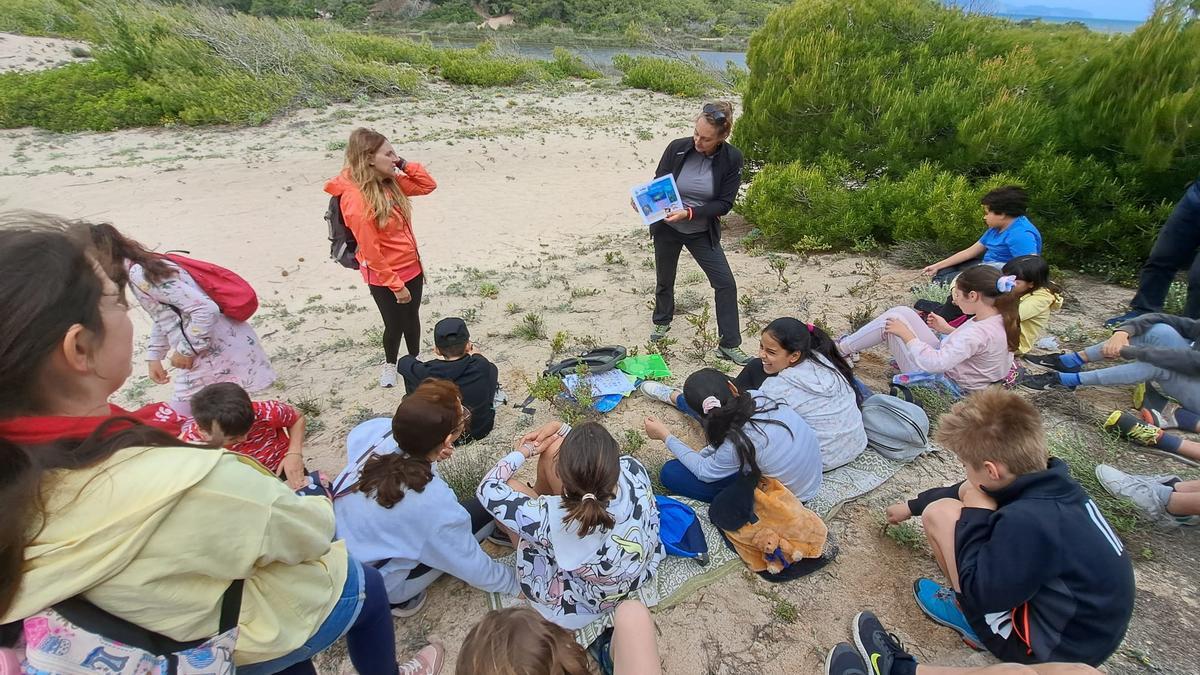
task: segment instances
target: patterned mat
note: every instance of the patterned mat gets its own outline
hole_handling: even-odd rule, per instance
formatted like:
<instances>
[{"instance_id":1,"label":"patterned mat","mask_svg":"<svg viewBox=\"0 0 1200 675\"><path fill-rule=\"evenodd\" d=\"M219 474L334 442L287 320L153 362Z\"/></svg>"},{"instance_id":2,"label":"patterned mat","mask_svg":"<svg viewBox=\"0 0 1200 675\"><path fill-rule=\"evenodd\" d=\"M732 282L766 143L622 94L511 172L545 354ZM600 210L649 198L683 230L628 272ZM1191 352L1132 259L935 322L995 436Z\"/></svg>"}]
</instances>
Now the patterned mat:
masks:
<instances>
[{"instance_id":1,"label":"patterned mat","mask_svg":"<svg viewBox=\"0 0 1200 675\"><path fill-rule=\"evenodd\" d=\"M724 542L719 530L707 520L708 504L682 497L673 497L696 510L709 550L710 562L704 567L690 559L668 556L662 561L652 583L636 592L634 596L649 607L668 608L685 600L689 595L741 567L740 558ZM833 518L845 503L869 492L887 481L904 463L886 459L872 450L867 450L854 461L825 474L819 494L806 505L827 521ZM612 624L611 615L605 615L576 632L576 640L584 646L589 645ZM493 592L486 595L489 610L525 604L526 600ZM499 560L515 566L515 552Z\"/></svg>"}]
</instances>

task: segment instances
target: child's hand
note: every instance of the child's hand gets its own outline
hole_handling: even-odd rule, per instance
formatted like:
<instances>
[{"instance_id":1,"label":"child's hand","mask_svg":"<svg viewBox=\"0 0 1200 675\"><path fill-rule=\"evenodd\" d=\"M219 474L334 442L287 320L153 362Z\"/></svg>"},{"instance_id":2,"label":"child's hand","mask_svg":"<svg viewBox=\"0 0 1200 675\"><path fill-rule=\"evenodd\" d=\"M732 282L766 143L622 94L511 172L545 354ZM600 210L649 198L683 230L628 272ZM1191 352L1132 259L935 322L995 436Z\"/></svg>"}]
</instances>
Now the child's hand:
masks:
<instances>
[{"instance_id":1,"label":"child's hand","mask_svg":"<svg viewBox=\"0 0 1200 675\"><path fill-rule=\"evenodd\" d=\"M172 367L184 370L190 370L195 365L195 357L183 355L178 352L171 354L169 361Z\"/></svg>"},{"instance_id":2,"label":"child's hand","mask_svg":"<svg viewBox=\"0 0 1200 675\"><path fill-rule=\"evenodd\" d=\"M884 333L895 335L906 343L915 338L915 333L901 320L893 318L886 319Z\"/></svg>"},{"instance_id":3,"label":"child's hand","mask_svg":"<svg viewBox=\"0 0 1200 675\"><path fill-rule=\"evenodd\" d=\"M888 524L897 525L911 518L912 514L907 502L900 502L887 507L885 512Z\"/></svg>"},{"instance_id":4,"label":"child's hand","mask_svg":"<svg viewBox=\"0 0 1200 675\"><path fill-rule=\"evenodd\" d=\"M304 470L303 456L296 454L287 454L283 459L281 463L282 470L286 480L287 485L293 490L298 490L308 484L308 477Z\"/></svg>"},{"instance_id":5,"label":"child's hand","mask_svg":"<svg viewBox=\"0 0 1200 675\"><path fill-rule=\"evenodd\" d=\"M647 416L644 421L644 428L647 435L650 439L661 441L665 441L670 434L665 424L658 419L652 416Z\"/></svg>"},{"instance_id":6,"label":"child's hand","mask_svg":"<svg viewBox=\"0 0 1200 675\"><path fill-rule=\"evenodd\" d=\"M160 360L148 361L148 375L151 380L157 384L166 384L170 382L170 377Z\"/></svg>"},{"instance_id":7,"label":"child's hand","mask_svg":"<svg viewBox=\"0 0 1200 675\"><path fill-rule=\"evenodd\" d=\"M1120 350L1129 345L1129 333L1118 329L1109 339L1102 344L1101 351L1102 355L1107 359L1116 359L1120 358Z\"/></svg>"},{"instance_id":8,"label":"child's hand","mask_svg":"<svg viewBox=\"0 0 1200 675\"><path fill-rule=\"evenodd\" d=\"M941 316L933 312L929 312L926 318L926 324L933 330L940 333L947 334L953 332L954 328Z\"/></svg>"},{"instance_id":9,"label":"child's hand","mask_svg":"<svg viewBox=\"0 0 1200 675\"><path fill-rule=\"evenodd\" d=\"M518 450L523 443L530 443L536 445L542 444L542 442L556 434L562 426L561 422L553 421L545 424L521 437L517 444Z\"/></svg>"}]
</instances>

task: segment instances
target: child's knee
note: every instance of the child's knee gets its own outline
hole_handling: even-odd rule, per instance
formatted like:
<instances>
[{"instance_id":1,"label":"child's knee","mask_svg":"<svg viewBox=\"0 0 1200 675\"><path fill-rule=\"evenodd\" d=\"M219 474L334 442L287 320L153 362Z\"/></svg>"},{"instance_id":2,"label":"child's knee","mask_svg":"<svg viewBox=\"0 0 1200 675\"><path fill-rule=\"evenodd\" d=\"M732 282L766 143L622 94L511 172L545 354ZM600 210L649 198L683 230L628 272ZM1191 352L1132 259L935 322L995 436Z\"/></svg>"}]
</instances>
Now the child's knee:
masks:
<instances>
[{"instance_id":1,"label":"child's knee","mask_svg":"<svg viewBox=\"0 0 1200 675\"><path fill-rule=\"evenodd\" d=\"M1142 343L1148 343L1157 344L1165 342L1171 342L1185 340L1174 328L1167 324L1158 323L1151 325L1142 335L1130 337L1130 342L1135 344Z\"/></svg>"},{"instance_id":2,"label":"child's knee","mask_svg":"<svg viewBox=\"0 0 1200 675\"><path fill-rule=\"evenodd\" d=\"M944 498L933 502L926 507L922 514L922 521L929 536L936 537L938 533L948 529L952 531L954 526L960 518L963 505L960 500L948 498Z\"/></svg>"}]
</instances>

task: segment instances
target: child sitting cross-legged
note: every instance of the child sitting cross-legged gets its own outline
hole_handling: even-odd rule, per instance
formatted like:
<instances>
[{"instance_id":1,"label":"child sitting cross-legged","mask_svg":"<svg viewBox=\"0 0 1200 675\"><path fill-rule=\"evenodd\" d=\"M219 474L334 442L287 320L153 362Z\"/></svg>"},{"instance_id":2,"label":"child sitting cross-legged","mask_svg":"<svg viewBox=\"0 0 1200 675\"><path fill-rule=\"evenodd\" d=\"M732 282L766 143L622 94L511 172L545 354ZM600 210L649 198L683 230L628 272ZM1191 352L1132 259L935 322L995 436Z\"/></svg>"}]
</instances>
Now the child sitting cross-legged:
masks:
<instances>
[{"instance_id":1,"label":"child sitting cross-legged","mask_svg":"<svg viewBox=\"0 0 1200 675\"><path fill-rule=\"evenodd\" d=\"M932 620L958 631L969 645L985 648L1001 660L1020 663L1079 662L1097 666L1116 650L1123 638L1133 610L1135 587L1130 556L1091 498L1069 474L1068 466L1061 459L1049 458L1041 416L1030 403L1012 392L993 389L976 393L956 404L940 420L935 440L958 455L968 479L958 485L930 490L887 509L888 522L897 523L920 514L937 562L947 577L949 588L923 578L913 585L917 604Z\"/></svg>"},{"instance_id":2,"label":"child sitting cross-legged","mask_svg":"<svg viewBox=\"0 0 1200 675\"><path fill-rule=\"evenodd\" d=\"M498 388L498 368L482 355L476 352L466 323L459 317L447 317L438 321L434 328L434 349L438 358L424 362L406 354L398 360L396 367L404 382L406 394L412 394L420 384L429 378L447 380L454 383L461 393L462 402L470 411L470 426L458 440L457 444L484 439L493 429L495 417L495 398Z\"/></svg>"},{"instance_id":3,"label":"child sitting cross-legged","mask_svg":"<svg viewBox=\"0 0 1200 675\"><path fill-rule=\"evenodd\" d=\"M665 554L659 537L659 515L648 472L636 458L621 455L618 443L601 424L589 421L574 427L552 421L517 441L517 447L487 473L477 488L477 499L509 533L516 548L516 575L522 593L547 620L574 631L616 608L618 602L649 582ZM537 481L532 488L514 477L527 459L537 456Z\"/></svg>"},{"instance_id":4,"label":"child sitting cross-legged","mask_svg":"<svg viewBox=\"0 0 1200 675\"><path fill-rule=\"evenodd\" d=\"M281 475L292 489L299 489L308 483L304 464L303 447L305 432L305 418L295 407L280 401L252 401L246 391L236 383L226 382L208 385L193 395L190 401L193 418L184 424L181 431L182 440L193 443L211 443L253 458L277 475Z\"/></svg>"}]
</instances>

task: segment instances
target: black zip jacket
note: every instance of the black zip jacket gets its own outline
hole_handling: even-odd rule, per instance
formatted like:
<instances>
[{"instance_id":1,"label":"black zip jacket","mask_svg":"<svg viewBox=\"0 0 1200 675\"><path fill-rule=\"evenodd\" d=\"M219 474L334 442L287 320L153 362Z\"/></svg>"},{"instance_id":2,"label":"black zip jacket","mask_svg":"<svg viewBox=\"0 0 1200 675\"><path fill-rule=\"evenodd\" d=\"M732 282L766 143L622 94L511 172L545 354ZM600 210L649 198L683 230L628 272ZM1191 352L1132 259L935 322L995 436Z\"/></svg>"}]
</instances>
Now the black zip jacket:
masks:
<instances>
[{"instance_id":1,"label":"black zip jacket","mask_svg":"<svg viewBox=\"0 0 1200 675\"><path fill-rule=\"evenodd\" d=\"M1092 499L1070 475L1067 463L1052 457L1046 470L1018 477L1010 486L988 493L998 502L998 509L964 508L955 532L956 559L961 589L959 600L970 623L981 638L990 633L1006 639L1011 630L1028 646L1033 662L1066 661L1099 665L1117 649L1125 634L1134 607L1135 585L1129 554ZM937 497L957 497L957 486L927 491L909 502L915 516Z\"/></svg>"},{"instance_id":2,"label":"black zip jacket","mask_svg":"<svg viewBox=\"0 0 1200 675\"><path fill-rule=\"evenodd\" d=\"M1193 342L1192 348L1188 349L1126 346L1120 350L1121 358L1142 361L1161 368L1189 376L1200 376L1200 344L1195 343L1200 337L1200 321L1185 317L1161 313L1152 313L1137 317L1126 322L1116 329L1134 336L1144 334L1155 324L1165 324L1175 329L1182 337Z\"/></svg>"},{"instance_id":3,"label":"black zip jacket","mask_svg":"<svg viewBox=\"0 0 1200 675\"><path fill-rule=\"evenodd\" d=\"M720 238L720 218L731 210L737 197L741 181L741 173L744 161L742 151L727 142L723 142L718 148L713 156L712 170L714 186L714 198L701 206L693 208L693 219L707 219L712 245L716 246ZM670 173L677 179L689 154L697 152L691 136L672 141L665 150L655 173L655 179ZM651 234L655 233L655 228L667 225L663 221L659 221L651 225Z\"/></svg>"}]
</instances>

